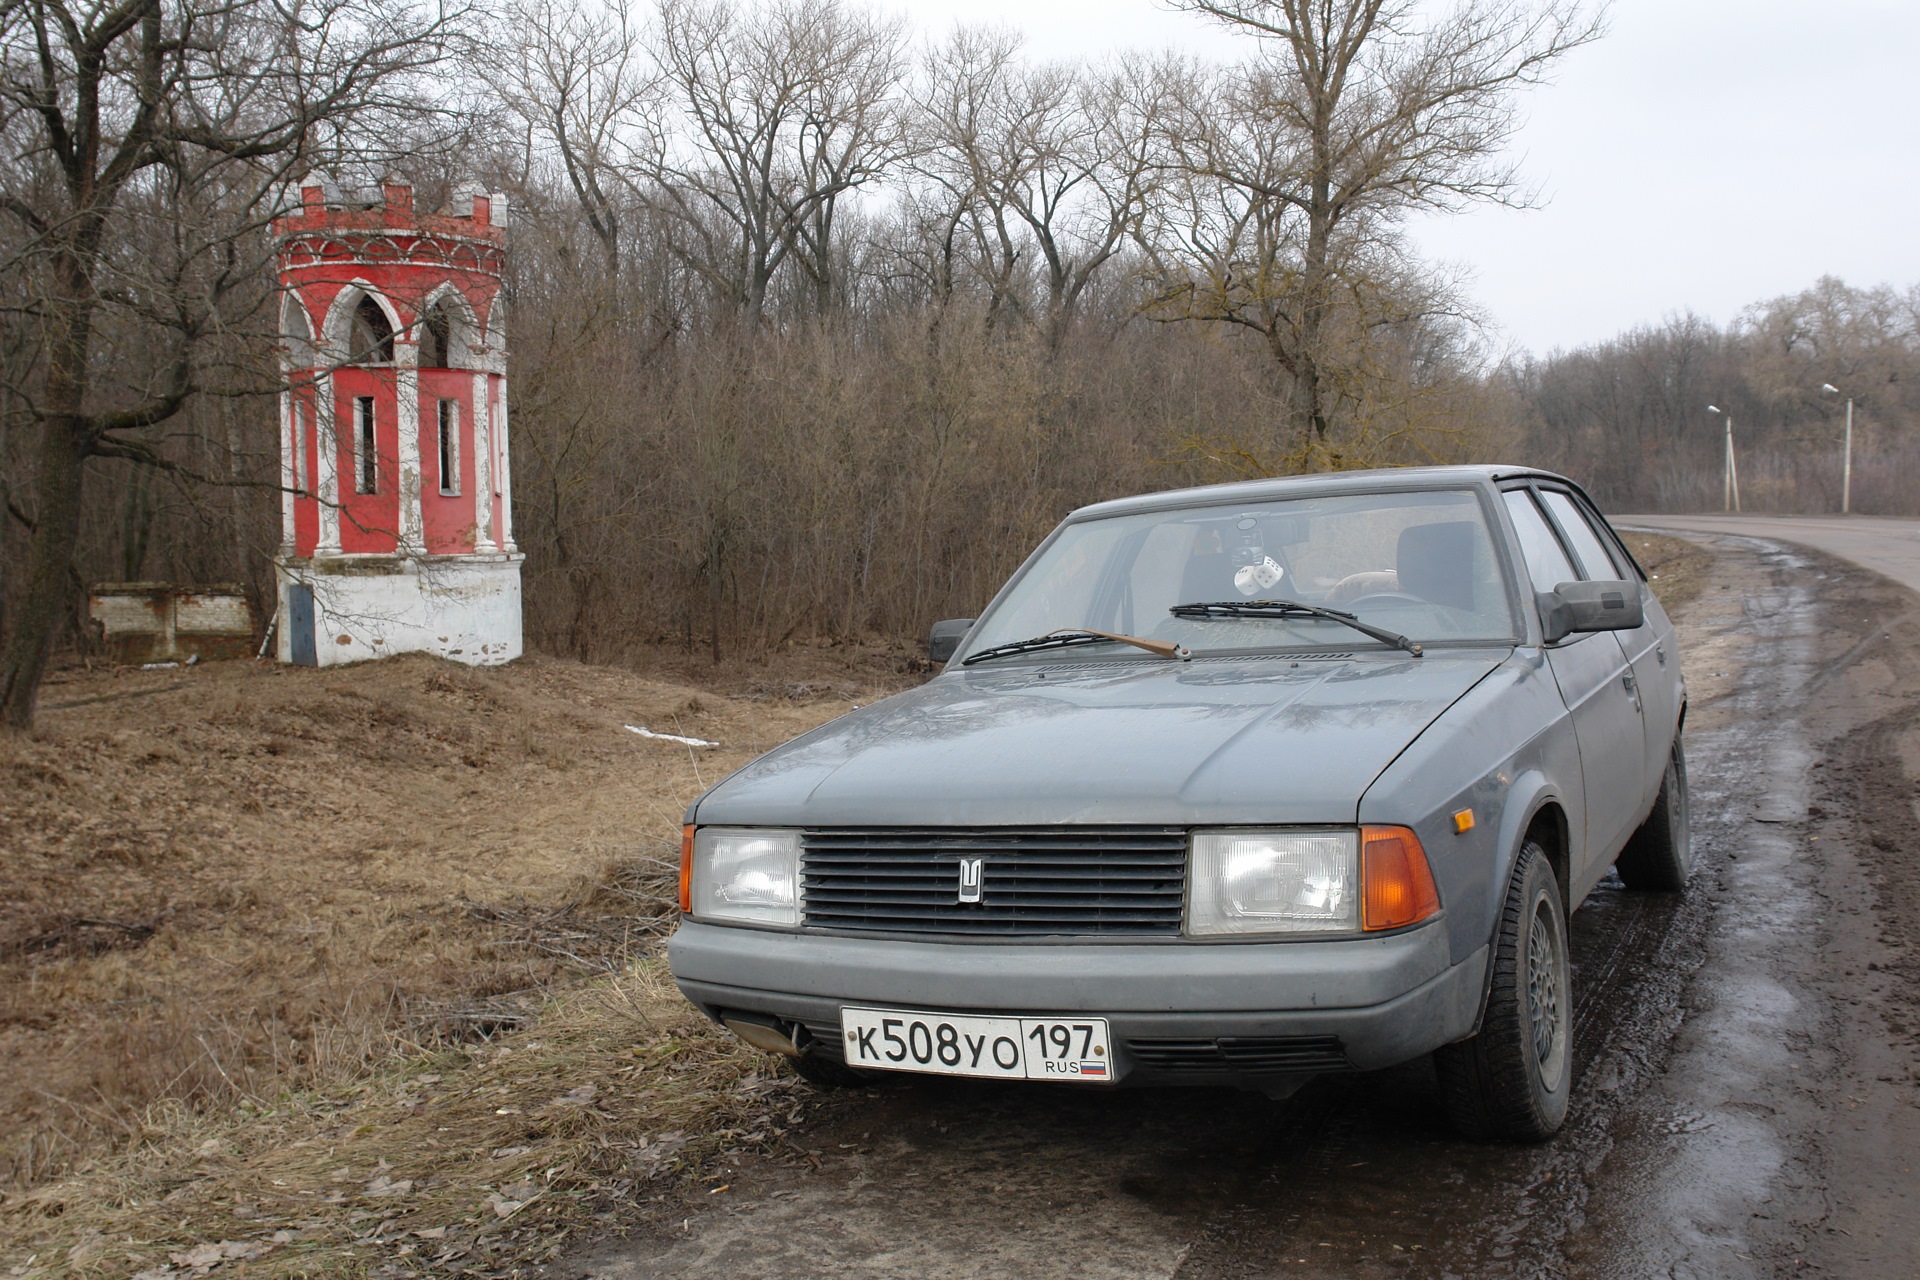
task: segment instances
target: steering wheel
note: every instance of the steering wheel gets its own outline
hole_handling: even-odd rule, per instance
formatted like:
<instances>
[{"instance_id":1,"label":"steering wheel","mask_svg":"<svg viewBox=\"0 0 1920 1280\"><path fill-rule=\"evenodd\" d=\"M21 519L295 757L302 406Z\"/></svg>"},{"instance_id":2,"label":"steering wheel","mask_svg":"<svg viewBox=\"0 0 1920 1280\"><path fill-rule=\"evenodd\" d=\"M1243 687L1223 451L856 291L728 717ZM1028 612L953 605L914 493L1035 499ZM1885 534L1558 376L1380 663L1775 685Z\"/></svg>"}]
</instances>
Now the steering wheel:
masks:
<instances>
[{"instance_id":1,"label":"steering wheel","mask_svg":"<svg viewBox=\"0 0 1920 1280\"><path fill-rule=\"evenodd\" d=\"M1380 591L1366 594L1345 602L1340 606L1349 611L1356 611L1361 605L1380 604L1409 604L1424 607L1430 606L1431 602L1413 594L1395 591Z\"/></svg>"}]
</instances>

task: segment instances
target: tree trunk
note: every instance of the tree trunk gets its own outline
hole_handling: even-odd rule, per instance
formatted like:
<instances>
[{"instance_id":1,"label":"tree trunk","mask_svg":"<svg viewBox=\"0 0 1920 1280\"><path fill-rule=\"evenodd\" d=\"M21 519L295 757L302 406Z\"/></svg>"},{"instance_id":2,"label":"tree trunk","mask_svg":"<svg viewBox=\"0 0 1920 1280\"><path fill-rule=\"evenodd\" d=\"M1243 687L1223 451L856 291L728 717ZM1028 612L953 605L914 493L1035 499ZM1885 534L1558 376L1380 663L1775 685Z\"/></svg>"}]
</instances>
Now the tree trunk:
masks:
<instances>
[{"instance_id":1,"label":"tree trunk","mask_svg":"<svg viewBox=\"0 0 1920 1280\"><path fill-rule=\"evenodd\" d=\"M1302 264L1303 290L1296 397L1306 434L1303 451L1310 460L1315 446L1325 446L1329 424L1323 400L1321 359L1325 328L1332 214L1330 137L1331 121L1324 94L1316 94L1312 124L1313 171L1310 176L1307 241Z\"/></svg>"},{"instance_id":2,"label":"tree trunk","mask_svg":"<svg viewBox=\"0 0 1920 1280\"><path fill-rule=\"evenodd\" d=\"M55 253L52 265L55 291L47 306L52 321L43 398L42 435L39 451L36 524L30 541L26 587L13 621L13 630L0 666L0 723L17 730L32 727L39 688L73 575L86 466L95 444L93 426L84 415L95 289L87 267L98 245L102 221L96 212L77 217L72 239Z\"/></svg>"},{"instance_id":3,"label":"tree trunk","mask_svg":"<svg viewBox=\"0 0 1920 1280\"><path fill-rule=\"evenodd\" d=\"M131 582L141 580L147 556L148 545L155 512L152 489L152 472L147 468L135 467L130 469L122 515L121 542L121 581Z\"/></svg>"},{"instance_id":4,"label":"tree trunk","mask_svg":"<svg viewBox=\"0 0 1920 1280\"><path fill-rule=\"evenodd\" d=\"M0 718L9 728L24 729L32 725L38 692L69 587L80 518L86 463L91 451L91 434L78 414L60 414L46 417L38 462L37 522L31 538L26 588L14 619L10 642L0 666Z\"/></svg>"}]
</instances>

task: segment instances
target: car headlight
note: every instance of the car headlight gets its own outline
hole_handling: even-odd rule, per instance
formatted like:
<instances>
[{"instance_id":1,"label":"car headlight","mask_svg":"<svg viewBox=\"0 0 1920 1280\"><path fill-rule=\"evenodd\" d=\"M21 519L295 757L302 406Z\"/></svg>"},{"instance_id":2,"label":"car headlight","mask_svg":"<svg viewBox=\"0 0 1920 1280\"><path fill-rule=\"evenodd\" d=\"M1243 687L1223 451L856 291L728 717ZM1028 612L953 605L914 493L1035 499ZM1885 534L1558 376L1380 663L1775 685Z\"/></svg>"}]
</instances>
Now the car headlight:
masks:
<instances>
[{"instance_id":1,"label":"car headlight","mask_svg":"<svg viewBox=\"0 0 1920 1280\"><path fill-rule=\"evenodd\" d=\"M1196 936L1358 931L1359 927L1358 832L1351 830L1237 830L1195 831L1191 843L1186 932Z\"/></svg>"},{"instance_id":2,"label":"car headlight","mask_svg":"<svg viewBox=\"0 0 1920 1280\"><path fill-rule=\"evenodd\" d=\"M694 919L792 927L800 923L798 854L799 844L797 831L702 827L694 830L685 905Z\"/></svg>"},{"instance_id":3,"label":"car headlight","mask_svg":"<svg viewBox=\"0 0 1920 1280\"><path fill-rule=\"evenodd\" d=\"M1414 830L1400 826L1367 826L1356 830L1198 830L1191 836L1185 931L1191 936L1339 933L1399 929L1439 915L1441 902L1426 854Z\"/></svg>"}]
</instances>

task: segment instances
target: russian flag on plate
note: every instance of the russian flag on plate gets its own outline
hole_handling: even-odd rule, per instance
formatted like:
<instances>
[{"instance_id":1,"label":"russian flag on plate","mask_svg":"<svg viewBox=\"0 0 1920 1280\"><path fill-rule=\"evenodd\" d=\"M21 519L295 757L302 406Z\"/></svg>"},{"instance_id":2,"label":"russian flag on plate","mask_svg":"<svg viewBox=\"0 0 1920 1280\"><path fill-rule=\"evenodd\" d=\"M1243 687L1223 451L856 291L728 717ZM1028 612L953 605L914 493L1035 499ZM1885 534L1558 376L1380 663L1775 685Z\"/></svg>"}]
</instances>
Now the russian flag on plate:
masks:
<instances>
[{"instance_id":1,"label":"russian flag on plate","mask_svg":"<svg viewBox=\"0 0 1920 1280\"><path fill-rule=\"evenodd\" d=\"M1080 1063L1080 1075L1102 1077L1107 1076L1107 1067L1104 1062L1095 1060L1085 1060Z\"/></svg>"}]
</instances>

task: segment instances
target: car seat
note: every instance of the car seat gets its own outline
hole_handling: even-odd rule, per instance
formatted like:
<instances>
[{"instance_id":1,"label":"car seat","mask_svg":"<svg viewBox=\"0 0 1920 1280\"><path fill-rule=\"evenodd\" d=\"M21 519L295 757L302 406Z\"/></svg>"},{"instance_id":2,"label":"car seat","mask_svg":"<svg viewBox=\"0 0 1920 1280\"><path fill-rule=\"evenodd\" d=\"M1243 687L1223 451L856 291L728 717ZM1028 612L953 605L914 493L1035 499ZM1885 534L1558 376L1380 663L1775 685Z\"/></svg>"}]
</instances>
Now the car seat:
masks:
<instances>
[{"instance_id":1,"label":"car seat","mask_svg":"<svg viewBox=\"0 0 1920 1280\"><path fill-rule=\"evenodd\" d=\"M1212 549L1192 553L1183 570L1178 603L1196 603L1238 600L1246 598L1234 586L1235 566L1231 557L1222 550Z\"/></svg>"},{"instance_id":2,"label":"car seat","mask_svg":"<svg viewBox=\"0 0 1920 1280\"><path fill-rule=\"evenodd\" d=\"M1399 534L1396 559L1399 590L1439 605L1468 612L1475 610L1475 557L1477 553L1479 525L1472 521L1448 521L1409 526Z\"/></svg>"}]
</instances>

